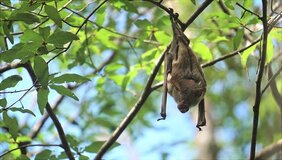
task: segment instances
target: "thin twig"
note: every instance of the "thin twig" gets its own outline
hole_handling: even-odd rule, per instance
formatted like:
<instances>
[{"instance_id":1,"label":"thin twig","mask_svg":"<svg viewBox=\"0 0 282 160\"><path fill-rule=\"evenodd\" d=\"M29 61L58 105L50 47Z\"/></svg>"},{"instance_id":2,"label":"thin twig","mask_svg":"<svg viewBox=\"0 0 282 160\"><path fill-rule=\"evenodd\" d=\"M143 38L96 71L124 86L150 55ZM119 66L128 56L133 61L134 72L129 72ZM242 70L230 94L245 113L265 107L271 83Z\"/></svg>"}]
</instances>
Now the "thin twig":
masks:
<instances>
[{"instance_id":1,"label":"thin twig","mask_svg":"<svg viewBox=\"0 0 282 160\"><path fill-rule=\"evenodd\" d=\"M256 91L255 102L253 108L254 115L253 118L253 125L252 134L251 145L250 156L250 160L254 160L255 158L256 146L257 136L257 132L259 117L259 111L261 99L261 84L264 71L265 62L266 62L267 42L268 33L267 14L267 0L262 0L262 15L263 13L262 19L263 29L262 46L259 64L258 69L258 73L256 83Z\"/></svg>"},{"instance_id":2,"label":"thin twig","mask_svg":"<svg viewBox=\"0 0 282 160\"><path fill-rule=\"evenodd\" d=\"M246 50L255 45L259 42L260 42L261 39L259 39L253 42L249 45L245 47L232 52L216 59L212 60L211 62L207 62L207 63L201 65L202 69L203 68L214 65L215 64L218 62L219 62L226 59L234 56L240 53L242 53Z\"/></svg>"},{"instance_id":3,"label":"thin twig","mask_svg":"<svg viewBox=\"0 0 282 160\"><path fill-rule=\"evenodd\" d=\"M247 12L248 12L254 15L260 19L261 17L257 14L250 10L246 8L237 2L236 1L236 5L237 5Z\"/></svg>"}]
</instances>

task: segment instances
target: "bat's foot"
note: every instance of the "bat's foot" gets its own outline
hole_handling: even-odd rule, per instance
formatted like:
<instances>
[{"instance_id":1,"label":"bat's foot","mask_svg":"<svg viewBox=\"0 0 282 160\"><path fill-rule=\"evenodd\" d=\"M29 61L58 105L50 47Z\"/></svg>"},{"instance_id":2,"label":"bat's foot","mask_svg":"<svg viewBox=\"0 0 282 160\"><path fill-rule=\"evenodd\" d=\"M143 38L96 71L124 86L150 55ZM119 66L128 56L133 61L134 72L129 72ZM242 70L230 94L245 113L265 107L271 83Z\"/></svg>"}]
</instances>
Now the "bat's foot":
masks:
<instances>
[{"instance_id":1,"label":"bat's foot","mask_svg":"<svg viewBox=\"0 0 282 160\"><path fill-rule=\"evenodd\" d=\"M197 124L196 127L200 130L198 131L202 131L201 127L205 126L207 124L205 122L201 124Z\"/></svg>"},{"instance_id":2,"label":"bat's foot","mask_svg":"<svg viewBox=\"0 0 282 160\"><path fill-rule=\"evenodd\" d=\"M164 120L166 119L166 114L162 113L161 114L161 118L157 119L157 121Z\"/></svg>"}]
</instances>

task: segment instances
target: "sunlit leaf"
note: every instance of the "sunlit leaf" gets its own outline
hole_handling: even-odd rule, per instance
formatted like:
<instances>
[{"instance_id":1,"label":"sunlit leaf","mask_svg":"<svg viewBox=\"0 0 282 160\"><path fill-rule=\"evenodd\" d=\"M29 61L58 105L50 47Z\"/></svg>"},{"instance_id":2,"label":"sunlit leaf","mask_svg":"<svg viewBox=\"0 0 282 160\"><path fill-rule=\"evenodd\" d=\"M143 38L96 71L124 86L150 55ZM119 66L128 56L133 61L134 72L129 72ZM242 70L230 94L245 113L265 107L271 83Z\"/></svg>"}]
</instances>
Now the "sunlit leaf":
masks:
<instances>
[{"instance_id":1,"label":"sunlit leaf","mask_svg":"<svg viewBox=\"0 0 282 160\"><path fill-rule=\"evenodd\" d=\"M225 0L224 2L227 7L232 10L234 10L235 9L233 5L234 5L232 0Z\"/></svg>"},{"instance_id":2,"label":"sunlit leaf","mask_svg":"<svg viewBox=\"0 0 282 160\"><path fill-rule=\"evenodd\" d=\"M48 65L42 57L38 56L37 55L34 59L34 70L39 82L42 86L43 88L47 88L49 77L49 72Z\"/></svg>"},{"instance_id":3,"label":"sunlit leaf","mask_svg":"<svg viewBox=\"0 0 282 160\"><path fill-rule=\"evenodd\" d=\"M253 53L256 48L256 45L253 46L244 51L241 56L241 63L244 68L246 67L247 60L250 54Z\"/></svg>"},{"instance_id":4,"label":"sunlit leaf","mask_svg":"<svg viewBox=\"0 0 282 160\"><path fill-rule=\"evenodd\" d=\"M205 45L202 43L196 43L194 44L193 45L193 51L197 53L203 60L208 60L206 61L212 60L213 57L211 52L209 48Z\"/></svg>"},{"instance_id":5,"label":"sunlit leaf","mask_svg":"<svg viewBox=\"0 0 282 160\"><path fill-rule=\"evenodd\" d=\"M272 41L272 37L270 36L268 36L267 43L267 50L266 59L266 63L272 62L271 61L273 57L274 51L274 45Z\"/></svg>"},{"instance_id":6,"label":"sunlit leaf","mask_svg":"<svg viewBox=\"0 0 282 160\"><path fill-rule=\"evenodd\" d=\"M96 37L100 42L101 43L105 46L112 49L118 49L118 47L115 42L114 43L112 39L111 39L113 35L112 33L104 29L100 29L96 34Z\"/></svg>"},{"instance_id":7,"label":"sunlit leaf","mask_svg":"<svg viewBox=\"0 0 282 160\"><path fill-rule=\"evenodd\" d=\"M104 25L103 24L105 20L106 12L106 7L104 4L98 11L96 15L96 21L95 22L100 25Z\"/></svg>"},{"instance_id":8,"label":"sunlit leaf","mask_svg":"<svg viewBox=\"0 0 282 160\"><path fill-rule=\"evenodd\" d=\"M14 140L18 139L17 138L19 128L17 119L13 117L8 116L7 111L4 111L3 114L3 120L5 124L6 128L7 126L9 130L9 132Z\"/></svg>"},{"instance_id":9,"label":"sunlit leaf","mask_svg":"<svg viewBox=\"0 0 282 160\"><path fill-rule=\"evenodd\" d=\"M70 97L78 101L79 100L77 96L69 89L64 87L65 86L57 85L50 85L50 88L54 89L56 92L62 95L65 95Z\"/></svg>"},{"instance_id":10,"label":"sunlit leaf","mask_svg":"<svg viewBox=\"0 0 282 160\"><path fill-rule=\"evenodd\" d=\"M41 88L40 88L37 93L37 101L41 115L42 114L43 116L44 110L48 101L48 97L49 93L48 87L47 89Z\"/></svg>"},{"instance_id":11,"label":"sunlit leaf","mask_svg":"<svg viewBox=\"0 0 282 160\"><path fill-rule=\"evenodd\" d=\"M243 38L244 33L244 29L242 28L238 29L238 31L236 33L235 37L233 39L233 49L236 50L238 49L241 42Z\"/></svg>"},{"instance_id":12,"label":"sunlit leaf","mask_svg":"<svg viewBox=\"0 0 282 160\"><path fill-rule=\"evenodd\" d=\"M162 44L167 44L171 41L172 37L168 35L163 31L158 31L154 33L155 36L158 42L160 42Z\"/></svg>"},{"instance_id":13,"label":"sunlit leaf","mask_svg":"<svg viewBox=\"0 0 282 160\"><path fill-rule=\"evenodd\" d=\"M18 75L14 75L10 76L6 78L2 81L0 83L0 90L5 90L3 89L10 88L16 86L18 82L22 80L22 77Z\"/></svg>"},{"instance_id":14,"label":"sunlit leaf","mask_svg":"<svg viewBox=\"0 0 282 160\"><path fill-rule=\"evenodd\" d=\"M273 28L270 33L270 36L276 39L280 42L282 42L282 29L280 28Z\"/></svg>"},{"instance_id":15,"label":"sunlit leaf","mask_svg":"<svg viewBox=\"0 0 282 160\"><path fill-rule=\"evenodd\" d=\"M52 79L52 82L57 83L65 83L70 82L83 83L91 80L87 78L79 75L77 74L64 74L58 77L54 77L56 78Z\"/></svg>"},{"instance_id":16,"label":"sunlit leaf","mask_svg":"<svg viewBox=\"0 0 282 160\"><path fill-rule=\"evenodd\" d=\"M62 19L56 8L52 7L54 6L45 5L45 10L46 14L50 17L49 18L55 22L55 24L61 28L62 28Z\"/></svg>"}]
</instances>

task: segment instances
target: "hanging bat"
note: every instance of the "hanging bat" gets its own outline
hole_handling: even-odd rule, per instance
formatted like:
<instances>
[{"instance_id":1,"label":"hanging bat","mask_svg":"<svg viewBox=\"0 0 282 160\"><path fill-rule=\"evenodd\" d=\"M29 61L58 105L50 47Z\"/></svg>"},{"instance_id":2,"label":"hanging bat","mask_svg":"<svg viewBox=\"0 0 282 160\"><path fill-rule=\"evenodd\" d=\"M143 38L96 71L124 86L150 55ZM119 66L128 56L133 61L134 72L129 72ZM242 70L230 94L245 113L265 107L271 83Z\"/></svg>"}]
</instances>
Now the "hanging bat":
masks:
<instances>
[{"instance_id":1,"label":"hanging bat","mask_svg":"<svg viewBox=\"0 0 282 160\"><path fill-rule=\"evenodd\" d=\"M163 92L161 114L161 118L157 120L164 120L166 117L166 110L167 92L173 97L177 104L178 109L183 113L187 112L191 108L199 103L198 118L197 126L201 131L200 127L206 124L204 104L204 100L203 98L206 91L206 83L203 72L195 55L192 50L189 46L189 39L185 35L176 21L177 15L173 14L170 17L172 25L173 35L173 39L169 47L169 48L165 54L164 83L163 87L164 91Z\"/></svg>"}]
</instances>

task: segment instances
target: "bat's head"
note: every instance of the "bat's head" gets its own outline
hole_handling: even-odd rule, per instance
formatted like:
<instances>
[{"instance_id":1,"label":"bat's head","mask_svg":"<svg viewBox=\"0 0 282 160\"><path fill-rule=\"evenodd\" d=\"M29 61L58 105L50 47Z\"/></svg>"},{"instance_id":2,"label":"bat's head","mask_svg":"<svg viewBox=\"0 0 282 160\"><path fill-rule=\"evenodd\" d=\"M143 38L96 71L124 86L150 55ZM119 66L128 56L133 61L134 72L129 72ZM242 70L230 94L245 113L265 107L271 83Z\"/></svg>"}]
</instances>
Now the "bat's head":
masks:
<instances>
[{"instance_id":1,"label":"bat's head","mask_svg":"<svg viewBox=\"0 0 282 160\"><path fill-rule=\"evenodd\" d=\"M200 82L196 82L195 80L191 79L183 79L173 85L173 86L171 94L174 98L177 104L177 106L180 112L184 113L186 112L192 107L198 104L203 98L206 91L206 86Z\"/></svg>"}]
</instances>

